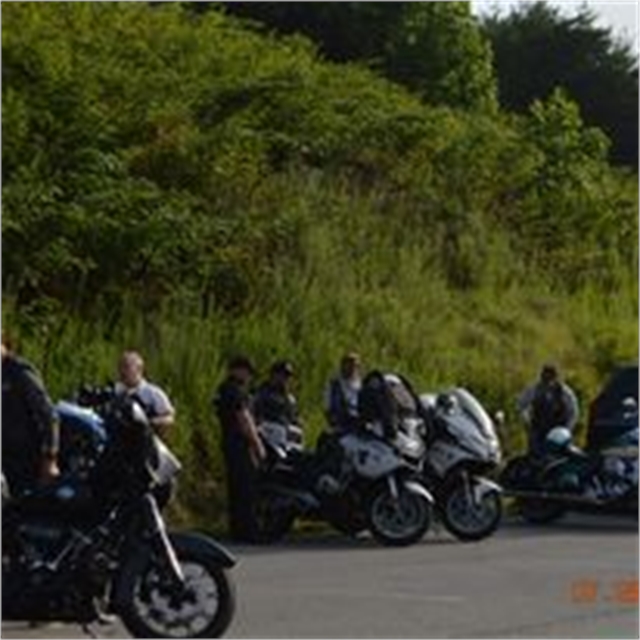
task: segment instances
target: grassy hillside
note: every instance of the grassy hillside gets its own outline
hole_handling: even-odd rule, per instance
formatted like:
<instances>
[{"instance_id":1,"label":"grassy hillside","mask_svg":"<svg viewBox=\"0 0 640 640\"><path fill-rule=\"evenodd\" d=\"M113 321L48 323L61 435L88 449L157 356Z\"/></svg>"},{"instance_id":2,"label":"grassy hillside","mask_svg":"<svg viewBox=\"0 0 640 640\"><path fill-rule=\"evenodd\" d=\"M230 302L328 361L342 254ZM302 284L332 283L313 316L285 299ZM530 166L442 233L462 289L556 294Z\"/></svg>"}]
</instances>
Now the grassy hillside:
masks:
<instances>
[{"instance_id":1,"label":"grassy hillside","mask_svg":"<svg viewBox=\"0 0 640 640\"><path fill-rule=\"evenodd\" d=\"M186 465L178 517L214 518L222 497L217 427L209 403L229 353L245 351L265 370L275 357L292 357L299 371L298 390L310 442L322 427L320 400L323 385L345 349L357 349L367 365L399 369L423 390L463 383L491 408L508 410L504 444L511 451L523 442L512 408L514 395L535 376L542 361L558 361L585 406L614 362L637 358L637 177L616 171L606 163L607 140L599 131L583 127L577 108L560 93L522 117L427 106L406 91L357 66L323 63L310 42L299 38L275 39L213 10L202 17L185 14L179 6L107 3L12 3L3 7L3 325L42 369L54 396L64 395L82 382L113 378L116 359L123 347L138 347L147 357L150 377L165 386L177 403L179 420L170 440Z\"/></svg>"}]
</instances>

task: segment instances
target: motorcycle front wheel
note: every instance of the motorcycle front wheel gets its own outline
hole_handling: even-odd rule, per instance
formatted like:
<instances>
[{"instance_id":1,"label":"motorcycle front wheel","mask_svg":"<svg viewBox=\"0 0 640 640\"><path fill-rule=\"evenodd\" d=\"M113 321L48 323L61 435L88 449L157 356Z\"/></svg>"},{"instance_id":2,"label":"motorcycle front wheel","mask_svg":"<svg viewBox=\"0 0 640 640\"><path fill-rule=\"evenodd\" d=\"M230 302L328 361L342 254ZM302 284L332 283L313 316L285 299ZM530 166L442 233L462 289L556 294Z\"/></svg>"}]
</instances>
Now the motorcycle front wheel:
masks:
<instances>
[{"instance_id":1,"label":"motorcycle front wheel","mask_svg":"<svg viewBox=\"0 0 640 640\"><path fill-rule=\"evenodd\" d=\"M178 549L177 554L185 579L185 586L177 588L168 577L165 570L150 559L141 571L130 573L125 581L122 601L124 605L117 611L123 623L134 638L217 638L222 636L229 626L233 618L236 604L235 586L229 571L220 565L218 561L207 554L200 554L196 550Z\"/></svg>"},{"instance_id":2,"label":"motorcycle front wheel","mask_svg":"<svg viewBox=\"0 0 640 640\"><path fill-rule=\"evenodd\" d=\"M377 541L386 546L406 546L417 542L422 538L429 528L431 523L431 505L424 496L410 491L402 485L398 486L398 493L397 498L392 495L389 487L386 483L380 485L373 493L368 504L368 514L369 528L373 536Z\"/></svg>"},{"instance_id":3,"label":"motorcycle front wheel","mask_svg":"<svg viewBox=\"0 0 640 640\"><path fill-rule=\"evenodd\" d=\"M458 539L464 541L477 541L490 536L497 528L502 518L502 507L501 496L497 490L491 490L484 493L477 501L468 493L474 489L472 484L467 492L464 482L454 482L442 498L441 514L445 527Z\"/></svg>"}]
</instances>

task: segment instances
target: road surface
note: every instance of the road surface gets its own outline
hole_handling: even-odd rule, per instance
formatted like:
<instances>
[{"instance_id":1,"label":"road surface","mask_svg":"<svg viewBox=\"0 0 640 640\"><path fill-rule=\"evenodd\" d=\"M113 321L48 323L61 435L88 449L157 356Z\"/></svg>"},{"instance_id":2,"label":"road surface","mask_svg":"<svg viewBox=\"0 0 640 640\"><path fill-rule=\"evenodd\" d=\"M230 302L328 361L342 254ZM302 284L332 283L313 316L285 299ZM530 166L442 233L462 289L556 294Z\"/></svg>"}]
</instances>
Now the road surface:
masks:
<instances>
[{"instance_id":1,"label":"road surface","mask_svg":"<svg viewBox=\"0 0 640 640\"><path fill-rule=\"evenodd\" d=\"M493 538L479 543L460 544L443 531L431 532L420 544L404 549L382 549L369 540L351 540L328 534L309 535L274 547L231 547L241 561L234 571L238 589L238 613L226 636L237 638L465 638L553 637L566 638L638 637L638 534L636 521L578 515L546 528L533 528L508 521ZM30 629L23 625L8 623L2 627L2 638L82 638L87 636L76 626L51 625ZM127 638L124 628L116 625L98 630L102 638Z\"/></svg>"}]
</instances>

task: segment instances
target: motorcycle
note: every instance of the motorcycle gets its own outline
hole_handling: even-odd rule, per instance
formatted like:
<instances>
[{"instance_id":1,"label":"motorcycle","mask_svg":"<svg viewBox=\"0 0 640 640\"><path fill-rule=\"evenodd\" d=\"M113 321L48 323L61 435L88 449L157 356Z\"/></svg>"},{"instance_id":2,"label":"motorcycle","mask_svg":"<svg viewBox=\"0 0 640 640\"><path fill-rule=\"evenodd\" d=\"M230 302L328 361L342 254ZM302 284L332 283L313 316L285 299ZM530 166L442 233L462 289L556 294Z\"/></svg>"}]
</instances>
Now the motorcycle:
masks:
<instances>
[{"instance_id":1,"label":"motorcycle","mask_svg":"<svg viewBox=\"0 0 640 640\"><path fill-rule=\"evenodd\" d=\"M323 434L314 453L282 444L282 438L268 437L277 431L271 424L270 429L259 428L268 451L267 462L262 474L256 510L260 530L265 541L274 541L284 536L291 528L296 518L309 518L327 521L339 531L353 535L368 529L377 541L386 546L405 546L416 542L422 538L430 526L433 498L420 481L419 470L404 460L385 437L378 434L375 428L363 428L351 433L341 434ZM287 425L281 425L280 433L289 431Z\"/></svg>"},{"instance_id":2,"label":"motorcycle","mask_svg":"<svg viewBox=\"0 0 640 640\"><path fill-rule=\"evenodd\" d=\"M60 428L60 441L59 464L63 473L87 479L90 473L103 453L107 445L107 433L104 427L104 419L92 408L61 400L55 404L54 409Z\"/></svg>"},{"instance_id":3,"label":"motorcycle","mask_svg":"<svg viewBox=\"0 0 640 640\"><path fill-rule=\"evenodd\" d=\"M101 456L107 444L108 435L103 426L104 418L109 415L118 397L113 382L102 386L84 385L75 393L70 401L62 400L56 403L54 409L60 426L60 441L59 464L62 472L86 479ZM159 507L163 510L175 493L177 481L173 477L170 482L154 488L153 492ZM162 441L158 439L158 446L164 447ZM137 396L131 396L134 400L138 401Z\"/></svg>"},{"instance_id":4,"label":"motorcycle","mask_svg":"<svg viewBox=\"0 0 640 640\"><path fill-rule=\"evenodd\" d=\"M501 487L489 478L496 470L501 458L500 445L493 422L479 402L465 389L455 388L441 394L423 394L417 399L408 381L400 376L387 374L387 382L395 393L404 395L406 411L401 421L396 447L405 456L421 467L425 483L435 497L437 514L447 529L461 541L477 541L490 535L498 528L502 515Z\"/></svg>"},{"instance_id":5,"label":"motorcycle","mask_svg":"<svg viewBox=\"0 0 640 640\"><path fill-rule=\"evenodd\" d=\"M3 492L2 517L2 620L75 622L86 626L116 614L134 637L155 638L208 638L221 636L232 622L235 608L235 587L230 571L236 561L224 548L209 538L198 534L168 532L154 496L154 489L167 485L179 471L179 462L152 432L142 408L132 399L121 398L114 401L99 423L105 434L104 448L93 464L78 474L65 474L50 484L7 498Z\"/></svg>"},{"instance_id":6,"label":"motorcycle","mask_svg":"<svg viewBox=\"0 0 640 640\"><path fill-rule=\"evenodd\" d=\"M507 495L515 498L519 513L527 521L533 524L546 524L557 520L569 511L600 513L637 514L638 506L638 429L623 434L612 440L604 449L586 452L573 444L570 429L560 426L550 430L545 439L543 455L537 457L528 455L515 458L508 463L500 476Z\"/></svg>"}]
</instances>

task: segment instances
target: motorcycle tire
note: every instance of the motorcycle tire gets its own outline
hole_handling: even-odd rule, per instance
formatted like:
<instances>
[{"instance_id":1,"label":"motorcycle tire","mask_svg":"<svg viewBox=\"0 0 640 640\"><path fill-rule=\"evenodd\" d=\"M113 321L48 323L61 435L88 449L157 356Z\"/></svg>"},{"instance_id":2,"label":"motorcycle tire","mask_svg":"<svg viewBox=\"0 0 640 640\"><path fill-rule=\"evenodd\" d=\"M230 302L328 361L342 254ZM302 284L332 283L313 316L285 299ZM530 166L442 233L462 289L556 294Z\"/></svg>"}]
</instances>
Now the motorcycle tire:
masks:
<instances>
[{"instance_id":1,"label":"motorcycle tire","mask_svg":"<svg viewBox=\"0 0 640 640\"><path fill-rule=\"evenodd\" d=\"M559 519L564 515L566 510L562 504L548 500L536 498L518 498L516 501L516 507L521 517L528 523L538 525L549 524Z\"/></svg>"},{"instance_id":2,"label":"motorcycle tire","mask_svg":"<svg viewBox=\"0 0 640 640\"><path fill-rule=\"evenodd\" d=\"M117 612L127 630L136 638L217 638L222 636L232 622L236 606L235 585L229 570L221 566L217 559L186 546L175 550L185 576L187 587L183 599L174 593L151 558L139 571L125 573L119 607ZM196 583L207 582L208 588L205 593L203 587L198 592ZM182 620L179 614L186 609L191 618ZM194 607L194 599L202 607ZM213 610L208 605L215 603ZM211 590L215 587L215 598Z\"/></svg>"},{"instance_id":3,"label":"motorcycle tire","mask_svg":"<svg viewBox=\"0 0 640 640\"><path fill-rule=\"evenodd\" d=\"M440 515L445 526L457 539L466 542L478 541L487 537L494 533L502 520L502 502L500 494L497 490L490 490L482 496L482 507L490 510L482 522L473 513L474 505L469 505L466 496L465 486L461 481L451 483L442 496L439 507ZM460 518L461 512L468 519L466 524L464 518Z\"/></svg>"},{"instance_id":4,"label":"motorcycle tire","mask_svg":"<svg viewBox=\"0 0 640 640\"><path fill-rule=\"evenodd\" d=\"M344 522L336 520L329 520L329 524L338 532L350 537L357 538L367 529L366 523L353 521L349 522Z\"/></svg>"},{"instance_id":5,"label":"motorcycle tire","mask_svg":"<svg viewBox=\"0 0 640 640\"><path fill-rule=\"evenodd\" d=\"M537 486L535 477L536 471L534 464L529 456L520 456L509 461L500 475L499 482L502 487L507 490L520 490L533 489Z\"/></svg>"},{"instance_id":6,"label":"motorcycle tire","mask_svg":"<svg viewBox=\"0 0 640 640\"><path fill-rule=\"evenodd\" d=\"M424 496L411 492L402 485L398 486L398 497L397 502L392 496L388 485L384 483L374 490L367 504L367 510L369 529L376 540L383 545L397 547L410 545L416 543L425 535L431 524L431 505ZM399 529L396 524L397 520L398 509L403 509L403 515L413 520L413 526L407 527L400 524Z\"/></svg>"},{"instance_id":7,"label":"motorcycle tire","mask_svg":"<svg viewBox=\"0 0 640 640\"><path fill-rule=\"evenodd\" d=\"M278 542L284 538L291 530L294 524L296 517L295 511L291 508L285 508L281 505L276 503L280 497L268 492L260 492L254 504L254 514L257 530L258 542L266 544Z\"/></svg>"}]
</instances>

